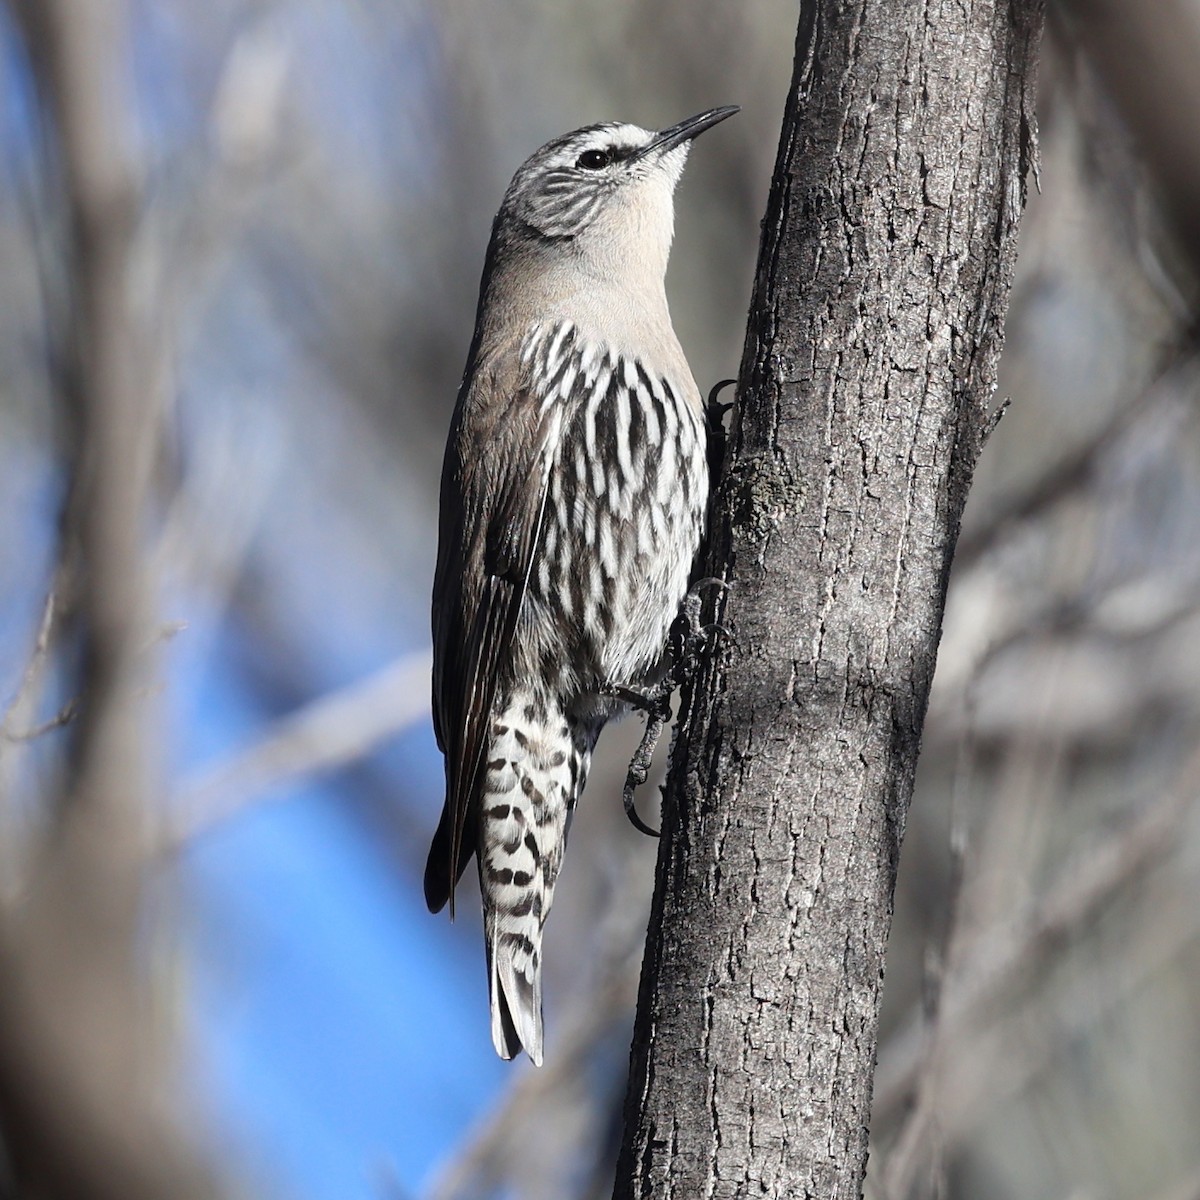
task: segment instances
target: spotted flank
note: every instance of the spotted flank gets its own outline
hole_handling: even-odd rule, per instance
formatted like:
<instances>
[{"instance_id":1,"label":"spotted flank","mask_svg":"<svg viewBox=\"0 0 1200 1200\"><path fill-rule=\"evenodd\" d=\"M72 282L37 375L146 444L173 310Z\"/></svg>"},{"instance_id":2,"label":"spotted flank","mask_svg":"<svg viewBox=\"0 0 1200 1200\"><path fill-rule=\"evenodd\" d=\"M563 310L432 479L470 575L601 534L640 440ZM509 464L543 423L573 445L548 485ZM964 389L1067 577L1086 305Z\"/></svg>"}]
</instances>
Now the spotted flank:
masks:
<instances>
[{"instance_id":1,"label":"spotted flank","mask_svg":"<svg viewBox=\"0 0 1200 1200\"><path fill-rule=\"evenodd\" d=\"M531 692L517 692L492 725L481 802L479 854L489 972L492 1040L498 1053L508 1060L523 1047L536 1064L542 1061L541 971L540 966L542 930L563 858L569 823L585 779L595 737L592 729L568 722L561 713L553 713Z\"/></svg>"}]
</instances>

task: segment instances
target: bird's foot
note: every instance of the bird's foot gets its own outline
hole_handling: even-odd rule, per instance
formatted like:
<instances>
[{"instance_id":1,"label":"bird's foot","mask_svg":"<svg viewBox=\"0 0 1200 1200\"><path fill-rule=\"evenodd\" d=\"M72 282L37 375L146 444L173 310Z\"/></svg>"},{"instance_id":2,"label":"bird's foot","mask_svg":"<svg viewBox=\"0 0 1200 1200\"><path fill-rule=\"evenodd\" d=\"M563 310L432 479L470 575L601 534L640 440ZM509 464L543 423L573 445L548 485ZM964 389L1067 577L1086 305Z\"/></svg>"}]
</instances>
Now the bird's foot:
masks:
<instances>
[{"instance_id":1,"label":"bird's foot","mask_svg":"<svg viewBox=\"0 0 1200 1200\"><path fill-rule=\"evenodd\" d=\"M723 470L726 453L728 434L726 427L726 417L733 406L732 402L722 402L719 398L721 392L727 388L736 385L737 380L727 379L719 382L710 390L705 405L705 417L708 437L707 444L707 458L711 480L714 486L719 479Z\"/></svg>"},{"instance_id":2,"label":"bird's foot","mask_svg":"<svg viewBox=\"0 0 1200 1200\"><path fill-rule=\"evenodd\" d=\"M645 783L649 775L655 749L671 713L670 699L675 686L668 674L661 679L652 686L643 688L611 684L602 689L603 694L619 699L646 714L646 725L640 742L630 762L622 794L623 807L627 817L637 830L650 836L659 837L659 831L647 825L636 811L635 790Z\"/></svg>"},{"instance_id":3,"label":"bird's foot","mask_svg":"<svg viewBox=\"0 0 1200 1200\"><path fill-rule=\"evenodd\" d=\"M719 431L724 432L724 418L733 406L733 402L722 402L719 398L721 392L730 387L736 387L737 379L726 379L718 382L710 390L706 399L705 406L706 417L710 433Z\"/></svg>"},{"instance_id":4,"label":"bird's foot","mask_svg":"<svg viewBox=\"0 0 1200 1200\"><path fill-rule=\"evenodd\" d=\"M657 837L660 832L645 824L636 811L635 791L647 781L655 749L665 726L671 716L671 697L676 688L691 679L699 665L701 653L715 635L729 632L720 624L702 625L700 616L704 592L712 588L728 589L728 585L717 577L697 581L687 593L669 637L669 666L654 684L644 687L610 684L602 688L603 694L617 699L646 714L646 726L641 740L631 760L622 794L623 806L628 819L640 832Z\"/></svg>"}]
</instances>

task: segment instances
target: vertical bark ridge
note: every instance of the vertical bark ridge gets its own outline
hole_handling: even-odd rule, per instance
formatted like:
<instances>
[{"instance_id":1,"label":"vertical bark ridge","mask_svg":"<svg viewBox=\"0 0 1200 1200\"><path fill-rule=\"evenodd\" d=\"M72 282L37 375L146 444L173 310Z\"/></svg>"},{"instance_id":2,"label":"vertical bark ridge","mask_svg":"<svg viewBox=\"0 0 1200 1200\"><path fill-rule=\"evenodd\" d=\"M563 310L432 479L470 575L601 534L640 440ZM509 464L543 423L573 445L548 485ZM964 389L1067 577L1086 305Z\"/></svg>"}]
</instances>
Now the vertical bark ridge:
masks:
<instances>
[{"instance_id":1,"label":"vertical bark ridge","mask_svg":"<svg viewBox=\"0 0 1200 1200\"><path fill-rule=\"evenodd\" d=\"M1030 111L1041 16L1040 0L805 1L801 6L795 69L764 228L726 470L715 500L707 571L731 582L719 619L730 631L684 698L684 722L672 766L642 983L616 1197L858 1196L864 1173L880 990L897 865L937 646L950 560L993 394L1030 149Z\"/></svg>"}]
</instances>

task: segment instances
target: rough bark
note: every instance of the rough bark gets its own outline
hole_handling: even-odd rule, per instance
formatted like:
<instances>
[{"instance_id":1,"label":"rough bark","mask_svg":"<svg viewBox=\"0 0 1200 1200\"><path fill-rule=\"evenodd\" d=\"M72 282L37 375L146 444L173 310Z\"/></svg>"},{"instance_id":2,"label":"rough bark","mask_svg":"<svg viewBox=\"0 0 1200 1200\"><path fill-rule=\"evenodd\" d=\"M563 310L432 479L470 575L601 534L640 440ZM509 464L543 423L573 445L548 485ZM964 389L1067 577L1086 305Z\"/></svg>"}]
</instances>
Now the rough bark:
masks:
<instances>
[{"instance_id":1,"label":"rough bark","mask_svg":"<svg viewBox=\"0 0 1200 1200\"><path fill-rule=\"evenodd\" d=\"M684 699L684 720L672 763L636 1029L616 1197L857 1197L864 1174L880 992L896 870L940 629L947 578L970 478L989 423L1026 174L1036 145L1032 113L1036 52L1042 17L1040 0L803 0L792 83L762 242L729 452L712 519L709 570L731 582L719 611L728 632Z\"/></svg>"}]
</instances>

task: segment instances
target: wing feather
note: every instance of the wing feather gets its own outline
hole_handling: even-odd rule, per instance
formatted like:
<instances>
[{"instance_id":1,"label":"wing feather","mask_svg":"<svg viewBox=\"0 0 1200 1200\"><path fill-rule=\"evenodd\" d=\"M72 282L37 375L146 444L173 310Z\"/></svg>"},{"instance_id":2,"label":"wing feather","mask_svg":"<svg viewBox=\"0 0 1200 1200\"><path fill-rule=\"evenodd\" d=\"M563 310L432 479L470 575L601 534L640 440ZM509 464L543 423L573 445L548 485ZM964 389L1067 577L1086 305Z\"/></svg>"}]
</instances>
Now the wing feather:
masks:
<instances>
[{"instance_id":1,"label":"wing feather","mask_svg":"<svg viewBox=\"0 0 1200 1200\"><path fill-rule=\"evenodd\" d=\"M469 375L456 410L443 467L438 557L433 596L433 703L435 732L446 761L447 797L425 872L425 897L431 911L438 911L449 898L453 915L453 890L475 849L478 795L496 693L511 681L512 644L544 520L549 471L558 451L561 409L541 405L515 352L498 363L484 363Z\"/></svg>"}]
</instances>

